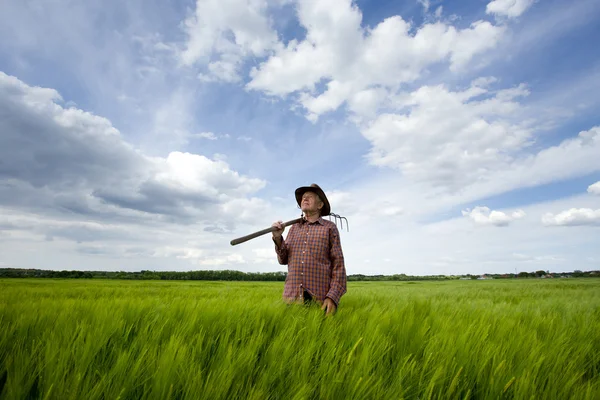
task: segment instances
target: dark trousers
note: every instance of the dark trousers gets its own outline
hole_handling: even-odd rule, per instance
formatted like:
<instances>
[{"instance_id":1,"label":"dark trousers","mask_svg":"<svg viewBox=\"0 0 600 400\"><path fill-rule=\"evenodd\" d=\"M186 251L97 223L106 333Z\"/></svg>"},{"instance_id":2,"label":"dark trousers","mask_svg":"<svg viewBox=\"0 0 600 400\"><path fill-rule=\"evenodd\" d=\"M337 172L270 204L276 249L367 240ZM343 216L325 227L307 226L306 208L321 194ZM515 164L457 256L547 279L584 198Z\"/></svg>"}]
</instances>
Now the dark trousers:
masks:
<instances>
[{"instance_id":1,"label":"dark trousers","mask_svg":"<svg viewBox=\"0 0 600 400\"><path fill-rule=\"evenodd\" d=\"M311 295L308 291L304 290L303 292L304 304L307 305L311 303L313 299Z\"/></svg>"}]
</instances>

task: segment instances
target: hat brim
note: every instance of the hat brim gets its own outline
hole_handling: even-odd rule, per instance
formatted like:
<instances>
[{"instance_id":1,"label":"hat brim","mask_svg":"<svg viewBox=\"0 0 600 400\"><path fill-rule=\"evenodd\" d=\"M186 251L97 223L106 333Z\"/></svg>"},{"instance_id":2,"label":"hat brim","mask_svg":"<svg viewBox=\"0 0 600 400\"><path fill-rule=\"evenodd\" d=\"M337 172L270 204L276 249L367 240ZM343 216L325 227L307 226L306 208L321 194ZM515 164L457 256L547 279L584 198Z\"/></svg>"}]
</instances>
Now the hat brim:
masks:
<instances>
[{"instance_id":1,"label":"hat brim","mask_svg":"<svg viewBox=\"0 0 600 400\"><path fill-rule=\"evenodd\" d=\"M301 207L301 201L303 194L310 191L316 193L323 202L324 204L321 210L321 216L326 216L331 213L331 209L330 204L323 190L319 187L315 185L316 186L304 186L300 187L295 190L295 196L299 207Z\"/></svg>"}]
</instances>

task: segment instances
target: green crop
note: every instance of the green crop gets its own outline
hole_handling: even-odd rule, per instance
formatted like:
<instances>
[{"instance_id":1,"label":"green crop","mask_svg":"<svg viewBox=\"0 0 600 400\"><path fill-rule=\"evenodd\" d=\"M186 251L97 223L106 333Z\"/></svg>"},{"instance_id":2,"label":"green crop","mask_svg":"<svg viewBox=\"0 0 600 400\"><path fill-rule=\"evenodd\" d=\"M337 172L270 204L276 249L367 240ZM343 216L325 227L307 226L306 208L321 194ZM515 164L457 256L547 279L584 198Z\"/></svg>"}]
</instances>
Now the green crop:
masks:
<instances>
[{"instance_id":1,"label":"green crop","mask_svg":"<svg viewBox=\"0 0 600 400\"><path fill-rule=\"evenodd\" d=\"M418 282L350 282L337 314L326 318L320 308L284 304L281 299L283 282L204 282L0 279L0 399L267 399L600 399L600 279L581 279Z\"/></svg>"}]
</instances>

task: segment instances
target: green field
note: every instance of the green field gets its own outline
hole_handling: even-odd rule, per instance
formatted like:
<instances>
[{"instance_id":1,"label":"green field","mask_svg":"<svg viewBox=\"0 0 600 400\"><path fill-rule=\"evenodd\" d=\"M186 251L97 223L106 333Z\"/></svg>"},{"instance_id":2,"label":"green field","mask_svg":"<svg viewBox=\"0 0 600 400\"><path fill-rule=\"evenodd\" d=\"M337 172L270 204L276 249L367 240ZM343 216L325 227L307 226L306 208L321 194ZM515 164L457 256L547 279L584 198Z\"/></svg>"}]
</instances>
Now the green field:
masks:
<instances>
[{"instance_id":1,"label":"green field","mask_svg":"<svg viewBox=\"0 0 600 400\"><path fill-rule=\"evenodd\" d=\"M281 302L283 283L135 281L0 279L0 399L237 399L446 399L600 399L600 279L511 280L422 282L350 282L337 315L325 318L318 307L288 306Z\"/></svg>"}]
</instances>

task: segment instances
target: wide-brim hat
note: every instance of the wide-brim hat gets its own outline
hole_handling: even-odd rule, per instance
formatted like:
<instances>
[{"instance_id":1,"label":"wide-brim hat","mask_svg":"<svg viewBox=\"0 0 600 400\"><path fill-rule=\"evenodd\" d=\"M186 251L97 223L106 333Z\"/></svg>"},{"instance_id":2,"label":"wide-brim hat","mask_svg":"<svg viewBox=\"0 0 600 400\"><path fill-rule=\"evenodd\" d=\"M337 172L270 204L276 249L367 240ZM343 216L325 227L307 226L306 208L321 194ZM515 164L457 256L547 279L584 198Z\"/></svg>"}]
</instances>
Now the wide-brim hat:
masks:
<instances>
[{"instance_id":1,"label":"wide-brim hat","mask_svg":"<svg viewBox=\"0 0 600 400\"><path fill-rule=\"evenodd\" d=\"M309 191L317 194L324 204L321 210L321 216L325 216L330 215L331 211L330 204L324 192L317 184L314 183L309 186L304 186L300 187L295 190L295 196L299 207L301 207L301 201L303 194Z\"/></svg>"}]
</instances>

